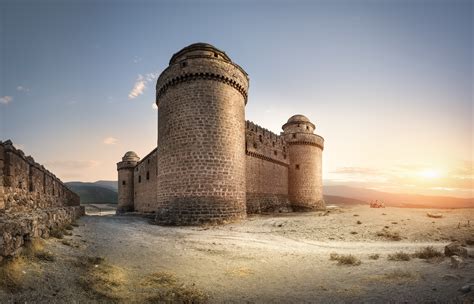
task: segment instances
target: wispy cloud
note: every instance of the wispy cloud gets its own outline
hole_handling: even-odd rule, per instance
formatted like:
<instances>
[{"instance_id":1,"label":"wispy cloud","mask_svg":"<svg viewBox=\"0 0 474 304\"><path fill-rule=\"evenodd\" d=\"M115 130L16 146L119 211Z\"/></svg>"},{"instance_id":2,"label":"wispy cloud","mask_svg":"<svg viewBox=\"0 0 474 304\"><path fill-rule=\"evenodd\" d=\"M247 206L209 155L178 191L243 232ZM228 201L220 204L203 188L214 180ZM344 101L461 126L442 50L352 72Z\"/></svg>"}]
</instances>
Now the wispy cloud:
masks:
<instances>
[{"instance_id":1,"label":"wispy cloud","mask_svg":"<svg viewBox=\"0 0 474 304\"><path fill-rule=\"evenodd\" d=\"M3 96L1 97L0 98L0 104L6 104L4 105L11 103L13 101L13 97L11 96Z\"/></svg>"},{"instance_id":2,"label":"wispy cloud","mask_svg":"<svg viewBox=\"0 0 474 304\"><path fill-rule=\"evenodd\" d=\"M153 81L158 77L159 73L155 72L151 72L144 75L140 74L138 75L133 87L128 96L129 99L134 99L143 94L147 86L147 84Z\"/></svg>"},{"instance_id":3,"label":"wispy cloud","mask_svg":"<svg viewBox=\"0 0 474 304\"><path fill-rule=\"evenodd\" d=\"M109 145L114 145L118 143L118 139L113 137L106 137L103 141L104 144Z\"/></svg>"},{"instance_id":4,"label":"wispy cloud","mask_svg":"<svg viewBox=\"0 0 474 304\"><path fill-rule=\"evenodd\" d=\"M30 89L21 85L17 86L16 90L20 92L29 92L30 90Z\"/></svg>"},{"instance_id":5,"label":"wispy cloud","mask_svg":"<svg viewBox=\"0 0 474 304\"><path fill-rule=\"evenodd\" d=\"M134 63L138 63L142 61L142 58L138 56L134 56L133 61Z\"/></svg>"}]
</instances>

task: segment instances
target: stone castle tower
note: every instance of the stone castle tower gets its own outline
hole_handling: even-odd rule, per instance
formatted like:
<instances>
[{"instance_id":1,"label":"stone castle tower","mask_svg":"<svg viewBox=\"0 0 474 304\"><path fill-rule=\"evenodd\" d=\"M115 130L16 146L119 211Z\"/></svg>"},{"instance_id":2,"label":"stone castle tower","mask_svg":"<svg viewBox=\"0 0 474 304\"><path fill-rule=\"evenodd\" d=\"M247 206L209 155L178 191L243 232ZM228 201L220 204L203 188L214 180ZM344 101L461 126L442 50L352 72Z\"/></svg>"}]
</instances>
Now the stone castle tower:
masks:
<instances>
[{"instance_id":1,"label":"stone castle tower","mask_svg":"<svg viewBox=\"0 0 474 304\"><path fill-rule=\"evenodd\" d=\"M128 212L134 210L134 170L137 163L140 159L135 152L129 151L123 156L122 161L117 164L118 174L118 179L121 183L118 188L118 205L117 209L121 212Z\"/></svg>"},{"instance_id":2,"label":"stone castle tower","mask_svg":"<svg viewBox=\"0 0 474 304\"><path fill-rule=\"evenodd\" d=\"M157 162L158 166L157 205L160 209L158 216L160 221L177 221L185 223L196 223L208 221L219 221L245 217L246 190L245 185L245 121L244 110L247 100L248 78L244 70L230 60L225 53L207 44L199 43L188 46L171 57L168 68L160 75L156 87L156 103L158 107L158 141Z\"/></svg>"},{"instance_id":3,"label":"stone castle tower","mask_svg":"<svg viewBox=\"0 0 474 304\"><path fill-rule=\"evenodd\" d=\"M197 43L186 47L172 56L168 66L159 76L156 87L156 103L158 107L158 147L140 160L137 154L131 151L126 153L121 162L117 164L119 179L119 203L118 212L136 211L142 213L154 213L157 222L167 224L199 224L209 222L219 223L246 217L246 213L323 209L321 174L321 158L324 140L314 133L315 126L304 115L294 115L283 127L284 132L278 135L244 119L249 80L245 71L220 50L209 44Z\"/></svg>"},{"instance_id":4,"label":"stone castle tower","mask_svg":"<svg viewBox=\"0 0 474 304\"><path fill-rule=\"evenodd\" d=\"M289 160L288 194L289 200L294 210L303 210L320 209L324 208L324 204L322 190L322 161L323 139L314 133L315 125L309 121L309 119L302 115L293 115L283 127L285 140L288 144L290 162Z\"/></svg>"}]
</instances>

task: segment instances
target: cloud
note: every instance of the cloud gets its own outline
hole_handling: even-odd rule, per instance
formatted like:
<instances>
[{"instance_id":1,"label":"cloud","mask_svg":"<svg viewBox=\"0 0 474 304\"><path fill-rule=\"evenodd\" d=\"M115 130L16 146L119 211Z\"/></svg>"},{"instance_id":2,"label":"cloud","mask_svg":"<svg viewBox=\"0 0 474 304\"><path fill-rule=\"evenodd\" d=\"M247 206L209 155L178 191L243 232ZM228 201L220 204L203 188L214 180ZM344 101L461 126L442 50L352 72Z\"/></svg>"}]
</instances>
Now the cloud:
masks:
<instances>
[{"instance_id":1,"label":"cloud","mask_svg":"<svg viewBox=\"0 0 474 304\"><path fill-rule=\"evenodd\" d=\"M29 92L30 90L30 89L20 85L21 86L17 86L17 91L24 92Z\"/></svg>"},{"instance_id":2,"label":"cloud","mask_svg":"<svg viewBox=\"0 0 474 304\"><path fill-rule=\"evenodd\" d=\"M158 108L156 104L157 103L152 103L152 108L153 110L157 110Z\"/></svg>"},{"instance_id":3,"label":"cloud","mask_svg":"<svg viewBox=\"0 0 474 304\"><path fill-rule=\"evenodd\" d=\"M93 160L67 160L63 161L53 161L47 162L43 165L48 168L51 168L57 170L73 170L82 169L80 170L92 168L97 166L101 163L100 162Z\"/></svg>"},{"instance_id":4,"label":"cloud","mask_svg":"<svg viewBox=\"0 0 474 304\"><path fill-rule=\"evenodd\" d=\"M114 145L118 143L118 139L113 137L108 137L104 139L103 142L104 144L109 145Z\"/></svg>"},{"instance_id":5,"label":"cloud","mask_svg":"<svg viewBox=\"0 0 474 304\"><path fill-rule=\"evenodd\" d=\"M13 101L13 97L11 96L3 96L1 97L0 98L0 104L6 104L4 105L8 104Z\"/></svg>"},{"instance_id":6,"label":"cloud","mask_svg":"<svg viewBox=\"0 0 474 304\"><path fill-rule=\"evenodd\" d=\"M153 81L157 78L159 74L156 72L152 72L144 75L140 74L138 76L131 91L129 93L128 98L130 99L134 99L143 94L147 86L147 84Z\"/></svg>"},{"instance_id":7,"label":"cloud","mask_svg":"<svg viewBox=\"0 0 474 304\"><path fill-rule=\"evenodd\" d=\"M134 63L138 63L142 61L142 58L138 56L134 56L133 61Z\"/></svg>"}]
</instances>

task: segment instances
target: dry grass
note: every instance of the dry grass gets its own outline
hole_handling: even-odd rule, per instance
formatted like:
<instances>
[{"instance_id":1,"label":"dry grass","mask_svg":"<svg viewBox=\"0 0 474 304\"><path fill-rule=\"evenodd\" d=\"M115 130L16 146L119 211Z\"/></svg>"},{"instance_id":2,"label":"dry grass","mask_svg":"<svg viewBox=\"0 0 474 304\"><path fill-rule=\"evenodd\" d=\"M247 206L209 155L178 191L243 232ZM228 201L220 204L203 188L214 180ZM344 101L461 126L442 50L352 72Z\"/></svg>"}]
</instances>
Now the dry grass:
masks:
<instances>
[{"instance_id":1,"label":"dry grass","mask_svg":"<svg viewBox=\"0 0 474 304\"><path fill-rule=\"evenodd\" d=\"M433 248L432 246L429 246L417 251L413 254L413 258L414 257L422 259L431 259L435 258L444 257L444 256L443 252L438 251Z\"/></svg>"},{"instance_id":2,"label":"dry grass","mask_svg":"<svg viewBox=\"0 0 474 304\"><path fill-rule=\"evenodd\" d=\"M79 223L78 225L77 222L73 222L72 221L71 226L75 227L79 227Z\"/></svg>"},{"instance_id":3,"label":"dry grass","mask_svg":"<svg viewBox=\"0 0 474 304\"><path fill-rule=\"evenodd\" d=\"M361 260L356 257L350 254L346 255L340 255L336 253L331 253L330 256L330 260L334 260L338 262L338 265L349 265L356 266L361 265Z\"/></svg>"},{"instance_id":4,"label":"dry grass","mask_svg":"<svg viewBox=\"0 0 474 304\"><path fill-rule=\"evenodd\" d=\"M388 230L388 229L385 228L375 234L380 237L384 237L386 239L395 241L399 241L402 239L398 232L393 232Z\"/></svg>"},{"instance_id":5,"label":"dry grass","mask_svg":"<svg viewBox=\"0 0 474 304\"><path fill-rule=\"evenodd\" d=\"M369 259L373 260L377 260L381 257L380 256L379 254L370 254L369 257Z\"/></svg>"},{"instance_id":6,"label":"dry grass","mask_svg":"<svg viewBox=\"0 0 474 304\"><path fill-rule=\"evenodd\" d=\"M7 292L13 293L18 292L22 290L24 278L26 273L25 271L26 267L26 258L20 255L15 257L11 259L7 259L0 264L0 287Z\"/></svg>"},{"instance_id":7,"label":"dry grass","mask_svg":"<svg viewBox=\"0 0 474 304\"><path fill-rule=\"evenodd\" d=\"M122 268L106 263L104 259L100 257L80 257L77 264L85 267L84 274L80 276L79 282L85 291L89 292L99 297L113 301L121 298L120 294L126 281L126 273Z\"/></svg>"},{"instance_id":8,"label":"dry grass","mask_svg":"<svg viewBox=\"0 0 474 304\"><path fill-rule=\"evenodd\" d=\"M416 278L417 277L414 273L407 271L397 269L391 272L384 274L383 277L388 280L402 281L407 280L412 280Z\"/></svg>"},{"instance_id":9,"label":"dry grass","mask_svg":"<svg viewBox=\"0 0 474 304\"><path fill-rule=\"evenodd\" d=\"M193 286L187 286L183 284L180 284L178 280L174 274L167 272L155 272L143 278L140 283L146 294L145 303L205 303L209 299L208 295Z\"/></svg>"},{"instance_id":10,"label":"dry grass","mask_svg":"<svg viewBox=\"0 0 474 304\"><path fill-rule=\"evenodd\" d=\"M69 230L73 230L73 227L70 223L68 226L67 224L64 228L64 229Z\"/></svg>"},{"instance_id":11,"label":"dry grass","mask_svg":"<svg viewBox=\"0 0 474 304\"><path fill-rule=\"evenodd\" d=\"M39 260L51 262L55 261L55 257L51 252L47 251L45 251L45 242L43 239L39 238L33 238L25 244L22 254L25 258L30 259L35 259L35 258Z\"/></svg>"},{"instance_id":12,"label":"dry grass","mask_svg":"<svg viewBox=\"0 0 474 304\"><path fill-rule=\"evenodd\" d=\"M389 254L388 256L388 260L393 261L410 261L411 259L411 258L410 254L400 251L398 252L393 253L395 254Z\"/></svg>"}]
</instances>

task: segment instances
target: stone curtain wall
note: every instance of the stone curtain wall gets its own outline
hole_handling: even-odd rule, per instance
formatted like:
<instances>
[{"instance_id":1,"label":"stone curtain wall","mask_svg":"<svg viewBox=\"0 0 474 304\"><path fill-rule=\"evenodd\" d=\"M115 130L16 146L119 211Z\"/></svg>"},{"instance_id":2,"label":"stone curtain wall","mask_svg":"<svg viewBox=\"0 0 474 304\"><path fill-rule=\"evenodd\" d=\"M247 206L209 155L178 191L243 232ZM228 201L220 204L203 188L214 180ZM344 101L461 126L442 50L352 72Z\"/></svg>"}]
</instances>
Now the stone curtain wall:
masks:
<instances>
[{"instance_id":1,"label":"stone curtain wall","mask_svg":"<svg viewBox=\"0 0 474 304\"><path fill-rule=\"evenodd\" d=\"M34 161L31 156L26 157L22 151L15 148L10 140L0 144L0 257L12 255L18 251L25 241L32 237L49 237L49 230L54 229L71 222L77 217L83 214L84 210L80 205L79 196L67 188L56 176Z\"/></svg>"},{"instance_id":2,"label":"stone curtain wall","mask_svg":"<svg viewBox=\"0 0 474 304\"><path fill-rule=\"evenodd\" d=\"M276 212L289 211L288 194L288 169L289 161L287 145L281 136L275 134L270 131L255 124L247 120L246 125L246 183L247 213Z\"/></svg>"},{"instance_id":3,"label":"stone curtain wall","mask_svg":"<svg viewBox=\"0 0 474 304\"><path fill-rule=\"evenodd\" d=\"M138 163L134 170L134 210L141 213L149 213L156 212L157 178L158 171L157 168L157 149L154 149Z\"/></svg>"}]
</instances>

